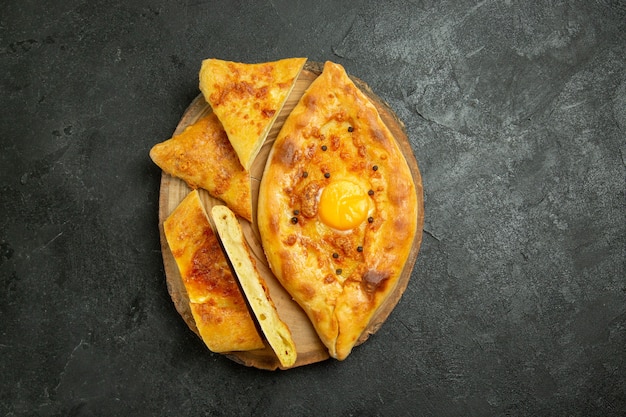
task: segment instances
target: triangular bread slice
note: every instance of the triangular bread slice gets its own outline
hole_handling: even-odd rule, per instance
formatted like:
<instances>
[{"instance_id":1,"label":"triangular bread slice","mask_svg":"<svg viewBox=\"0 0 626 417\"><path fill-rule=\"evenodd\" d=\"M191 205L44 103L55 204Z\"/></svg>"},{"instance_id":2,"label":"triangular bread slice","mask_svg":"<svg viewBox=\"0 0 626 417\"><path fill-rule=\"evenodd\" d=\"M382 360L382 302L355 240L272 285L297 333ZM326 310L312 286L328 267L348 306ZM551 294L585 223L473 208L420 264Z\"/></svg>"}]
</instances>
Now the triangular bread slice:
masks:
<instances>
[{"instance_id":1,"label":"triangular bread slice","mask_svg":"<svg viewBox=\"0 0 626 417\"><path fill-rule=\"evenodd\" d=\"M306 61L306 58L290 58L272 62L251 64L213 59L207 59L202 62L199 78L199 88L223 125L243 167L249 171L252 164L294 85Z\"/></svg>"},{"instance_id":2,"label":"triangular bread slice","mask_svg":"<svg viewBox=\"0 0 626 417\"><path fill-rule=\"evenodd\" d=\"M210 350L218 353L236 351L244 351L264 348L264 344L250 313L247 304L233 275L217 238L210 224L196 189L186 196L183 200L163 223L164 232L170 249L176 263L189 298L191 312L200 336Z\"/></svg>"},{"instance_id":3,"label":"triangular bread slice","mask_svg":"<svg viewBox=\"0 0 626 417\"><path fill-rule=\"evenodd\" d=\"M209 113L185 129L182 133L154 146L150 152L151 159L165 172L183 180L193 189L200 188L205 189L210 195L223 201L236 213L251 222L252 216L251 186L249 173L242 166L220 122L214 113Z\"/></svg>"},{"instance_id":4,"label":"triangular bread slice","mask_svg":"<svg viewBox=\"0 0 626 417\"><path fill-rule=\"evenodd\" d=\"M274 304L270 297L266 283L257 270L255 261L251 254L246 242L239 222L232 211L225 206L217 205L212 208L211 215L220 239L248 302L266 339L278 358L282 366L286 368L293 366L297 358L296 348L290 331L286 324L281 320Z\"/></svg>"}]
</instances>

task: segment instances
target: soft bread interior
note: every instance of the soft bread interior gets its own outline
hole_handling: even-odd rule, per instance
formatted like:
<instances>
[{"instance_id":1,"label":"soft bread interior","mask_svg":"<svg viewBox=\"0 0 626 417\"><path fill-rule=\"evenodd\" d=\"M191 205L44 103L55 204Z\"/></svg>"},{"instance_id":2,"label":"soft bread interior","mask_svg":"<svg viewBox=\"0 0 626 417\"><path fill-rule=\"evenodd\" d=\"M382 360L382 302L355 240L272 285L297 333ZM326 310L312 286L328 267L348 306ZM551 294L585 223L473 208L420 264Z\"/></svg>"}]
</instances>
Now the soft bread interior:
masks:
<instances>
[{"instance_id":1,"label":"soft bread interior","mask_svg":"<svg viewBox=\"0 0 626 417\"><path fill-rule=\"evenodd\" d=\"M265 337L277 356L282 366L286 368L294 365L297 357L296 348L290 330L280 318L267 290L264 280L259 274L246 242L240 225L235 215L228 207L221 205L212 207L211 214L216 230L247 300Z\"/></svg>"}]
</instances>

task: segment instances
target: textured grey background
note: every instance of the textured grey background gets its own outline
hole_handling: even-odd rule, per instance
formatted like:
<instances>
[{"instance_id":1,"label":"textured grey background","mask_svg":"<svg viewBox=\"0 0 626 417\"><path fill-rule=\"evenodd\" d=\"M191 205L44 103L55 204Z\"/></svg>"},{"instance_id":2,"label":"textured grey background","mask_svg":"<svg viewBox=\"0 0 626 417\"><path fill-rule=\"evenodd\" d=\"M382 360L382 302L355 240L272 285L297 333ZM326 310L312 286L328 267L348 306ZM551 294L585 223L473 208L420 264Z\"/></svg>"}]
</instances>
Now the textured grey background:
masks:
<instances>
[{"instance_id":1,"label":"textured grey background","mask_svg":"<svg viewBox=\"0 0 626 417\"><path fill-rule=\"evenodd\" d=\"M625 1L318 1L299 4L293 1L79 1L49 2L4 0L0 5L0 308L0 416L164 415L419 415L423 416L494 415L622 416L626 411L626 5ZM169 137L190 100L198 94L197 75L203 57L256 62L290 56L339 62L387 101L404 121L424 179L426 216L423 245L405 296L380 331L343 362L329 361L284 372L266 372L242 367L206 350L176 313L166 291L157 228L159 170L148 158L150 146Z\"/></svg>"}]
</instances>

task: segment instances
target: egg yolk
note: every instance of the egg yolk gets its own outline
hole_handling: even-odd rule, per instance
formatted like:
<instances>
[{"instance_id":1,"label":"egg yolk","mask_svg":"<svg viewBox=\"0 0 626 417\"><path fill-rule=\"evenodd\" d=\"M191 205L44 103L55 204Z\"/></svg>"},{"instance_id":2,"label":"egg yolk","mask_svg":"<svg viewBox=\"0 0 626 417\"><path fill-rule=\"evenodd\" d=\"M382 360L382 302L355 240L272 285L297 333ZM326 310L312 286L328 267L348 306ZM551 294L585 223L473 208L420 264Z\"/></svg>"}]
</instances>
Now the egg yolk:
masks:
<instances>
[{"instance_id":1,"label":"egg yolk","mask_svg":"<svg viewBox=\"0 0 626 417\"><path fill-rule=\"evenodd\" d=\"M367 195L359 185L353 182L345 180L339 180L331 183L323 189L319 202L319 216L323 223L335 229L342 230L349 230L361 224L367 218L369 207L369 199Z\"/></svg>"}]
</instances>

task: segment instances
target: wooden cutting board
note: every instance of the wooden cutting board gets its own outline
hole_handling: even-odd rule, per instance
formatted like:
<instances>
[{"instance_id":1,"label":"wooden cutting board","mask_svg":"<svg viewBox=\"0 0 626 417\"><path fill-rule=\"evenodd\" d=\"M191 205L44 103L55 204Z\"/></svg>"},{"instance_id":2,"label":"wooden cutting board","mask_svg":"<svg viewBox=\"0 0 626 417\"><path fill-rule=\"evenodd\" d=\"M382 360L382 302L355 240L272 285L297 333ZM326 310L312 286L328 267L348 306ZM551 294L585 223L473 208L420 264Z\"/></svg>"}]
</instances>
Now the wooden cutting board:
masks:
<instances>
[{"instance_id":1,"label":"wooden cutting board","mask_svg":"<svg viewBox=\"0 0 626 417\"><path fill-rule=\"evenodd\" d=\"M265 278L272 298L281 318L291 330L297 349L298 357L294 367L305 365L329 359L328 351L319 339L305 313L284 289L270 270L262 248L259 233L255 224L240 220L248 244L252 251L261 274ZM365 83L355 77L351 77L355 83L370 99L378 110L382 119L395 137L412 173L418 200L418 213L417 232L407 261L395 290L381 307L358 341L357 345L362 343L380 328L400 299L406 288L421 244L423 223L423 196L421 176L403 125L389 106L371 91ZM169 248L163 230L163 222L191 190L184 181L163 173L161 181L159 207L159 225L162 251L168 291L178 312L193 332L199 334L189 307L189 300L175 261ZM256 210L260 181L271 147L285 120L311 82L320 74L323 64L314 62L308 62L298 79L251 169L253 210ZM263 369L274 370L280 368L280 364L270 347L266 345L265 349L243 352L234 352L225 354L228 358L244 365ZM173 135L179 134L188 126L212 110L201 94L193 100L184 113ZM223 204L203 190L199 190L201 199L208 212L215 204Z\"/></svg>"}]
</instances>

